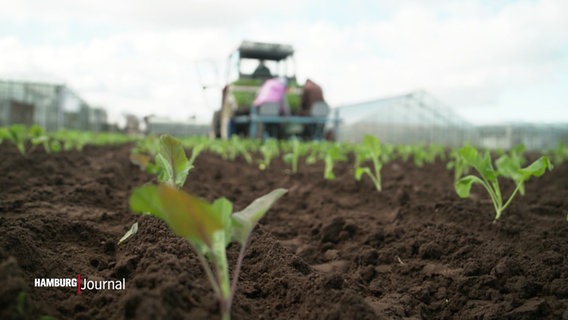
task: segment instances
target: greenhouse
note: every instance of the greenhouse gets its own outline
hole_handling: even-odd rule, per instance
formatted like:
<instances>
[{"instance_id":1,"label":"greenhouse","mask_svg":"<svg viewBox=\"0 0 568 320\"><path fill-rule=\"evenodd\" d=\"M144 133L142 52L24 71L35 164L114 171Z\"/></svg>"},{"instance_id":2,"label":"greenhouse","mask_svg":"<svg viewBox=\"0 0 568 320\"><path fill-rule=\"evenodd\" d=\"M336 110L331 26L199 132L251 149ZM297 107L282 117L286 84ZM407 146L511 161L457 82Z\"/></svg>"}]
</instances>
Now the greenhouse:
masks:
<instances>
[{"instance_id":1,"label":"greenhouse","mask_svg":"<svg viewBox=\"0 0 568 320\"><path fill-rule=\"evenodd\" d=\"M435 143L451 146L458 145L464 141L474 139L476 134L475 126L469 123L424 91L416 91L408 94L347 105L339 107L342 124L339 135L339 139L345 141L358 141L366 134L372 134L378 136L380 140L386 143L400 144Z\"/></svg>"},{"instance_id":2,"label":"greenhouse","mask_svg":"<svg viewBox=\"0 0 568 320\"><path fill-rule=\"evenodd\" d=\"M107 129L107 115L104 109L91 107L80 97L64 84L58 84L18 81L0 80L0 126L15 124L23 124L28 125L37 124L51 131L65 128L70 129L99 131Z\"/></svg>"},{"instance_id":3,"label":"greenhouse","mask_svg":"<svg viewBox=\"0 0 568 320\"><path fill-rule=\"evenodd\" d=\"M568 144L568 124L538 124L516 123L493 125L476 126L463 119L450 108L440 102L424 91L416 91L408 94L342 106L338 108L342 122L339 135L340 140L353 142L360 141L364 134L374 134L383 142L397 144L440 144L450 147L470 143L480 147L494 149L498 148L507 149L519 144L524 144L528 150L549 149L553 148L559 143Z\"/></svg>"}]
</instances>

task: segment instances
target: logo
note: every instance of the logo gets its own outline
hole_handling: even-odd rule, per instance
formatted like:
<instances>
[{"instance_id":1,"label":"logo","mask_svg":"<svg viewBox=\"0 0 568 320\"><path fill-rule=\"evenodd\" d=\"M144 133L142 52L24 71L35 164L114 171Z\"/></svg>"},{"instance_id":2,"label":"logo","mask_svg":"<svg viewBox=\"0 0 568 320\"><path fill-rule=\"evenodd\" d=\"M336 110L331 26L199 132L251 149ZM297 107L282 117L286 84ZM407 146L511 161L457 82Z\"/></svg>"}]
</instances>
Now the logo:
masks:
<instances>
[{"instance_id":1,"label":"logo","mask_svg":"<svg viewBox=\"0 0 568 320\"><path fill-rule=\"evenodd\" d=\"M82 278L81 274L79 274L74 278L34 278L34 287L38 288L45 287L63 287L76 288L77 294L81 294L84 291L114 290L125 290L126 287L125 278L121 280L91 280L87 278Z\"/></svg>"}]
</instances>

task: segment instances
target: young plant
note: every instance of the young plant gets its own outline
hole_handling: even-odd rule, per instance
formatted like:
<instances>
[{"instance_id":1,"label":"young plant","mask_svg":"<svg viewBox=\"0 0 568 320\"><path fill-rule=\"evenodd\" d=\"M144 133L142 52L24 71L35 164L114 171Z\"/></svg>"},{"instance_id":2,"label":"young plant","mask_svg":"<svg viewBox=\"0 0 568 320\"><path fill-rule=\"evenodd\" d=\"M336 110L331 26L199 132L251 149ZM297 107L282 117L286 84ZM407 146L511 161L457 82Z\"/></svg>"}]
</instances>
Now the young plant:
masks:
<instances>
[{"instance_id":1,"label":"young plant","mask_svg":"<svg viewBox=\"0 0 568 320\"><path fill-rule=\"evenodd\" d=\"M471 188L474 183L481 184L488 193L492 201L495 211L494 223L500 218L503 212L511 203L517 192L524 196L524 183L533 176L538 177L544 174L547 169L551 170L552 166L547 156L541 157L525 168L521 168L520 162L518 157L514 155L503 155L495 161L496 169L493 166L489 152L485 152L483 156L474 148L470 146L464 146L457 152L464 164L476 170L479 176L469 175L461 178L455 184L455 189L457 193L461 198L465 198L469 197ZM505 202L501 190L498 179L500 177L512 179L516 187L512 193Z\"/></svg>"},{"instance_id":2,"label":"young plant","mask_svg":"<svg viewBox=\"0 0 568 320\"><path fill-rule=\"evenodd\" d=\"M223 197L211 203L166 184L157 185L148 185L136 188L130 198L130 207L132 211L139 213L148 213L157 217L166 222L175 234L186 239L195 251L213 289L219 301L222 320L230 319L230 312L242 263L251 232L257 223L265 214L275 201L284 195L288 191L284 189L277 189L255 200L247 207L243 211L232 213L233 207L232 203ZM225 248L232 242L237 242L241 245L231 282L229 278L229 271Z\"/></svg>"},{"instance_id":3,"label":"young plant","mask_svg":"<svg viewBox=\"0 0 568 320\"><path fill-rule=\"evenodd\" d=\"M0 144L2 144L5 139L6 141L9 137L9 129L6 127L0 127Z\"/></svg>"},{"instance_id":4,"label":"young plant","mask_svg":"<svg viewBox=\"0 0 568 320\"><path fill-rule=\"evenodd\" d=\"M292 164L291 165L291 170L292 174L296 174L298 171L298 166L299 160L302 154L302 151L300 143L298 139L292 139L290 143L291 143L291 152L284 154L283 158L284 162Z\"/></svg>"},{"instance_id":5,"label":"young plant","mask_svg":"<svg viewBox=\"0 0 568 320\"><path fill-rule=\"evenodd\" d=\"M29 132L28 134L32 144L32 149L39 145L42 145L46 153L51 153L52 149L52 144L48 135L46 134L45 129L37 125L34 125L30 127Z\"/></svg>"},{"instance_id":6,"label":"young plant","mask_svg":"<svg viewBox=\"0 0 568 320\"><path fill-rule=\"evenodd\" d=\"M554 165L558 166L559 165L565 161L568 157L568 147L566 147L563 143L559 142L554 149L548 151L548 153L552 160Z\"/></svg>"},{"instance_id":7,"label":"young plant","mask_svg":"<svg viewBox=\"0 0 568 320\"><path fill-rule=\"evenodd\" d=\"M28 128L23 125L18 124L14 124L8 128L8 138L17 148L22 155L26 155L26 143L28 139Z\"/></svg>"},{"instance_id":8,"label":"young plant","mask_svg":"<svg viewBox=\"0 0 568 320\"><path fill-rule=\"evenodd\" d=\"M273 139L269 139L259 148L260 152L262 155L262 159L258 160L259 168L260 170L264 170L268 168L270 166L272 159L279 155L279 149L277 141Z\"/></svg>"},{"instance_id":9,"label":"young plant","mask_svg":"<svg viewBox=\"0 0 568 320\"><path fill-rule=\"evenodd\" d=\"M233 214L233 204L225 198L220 198L211 203L180 190L184 183L193 162L201 150L202 146L194 146L192 156L190 160L186 158L182 143L173 137L165 135L160 138L160 150L156 157L156 161L161 168L158 178L160 185L145 185L134 190L129 200L130 207L133 212L152 215L166 222L175 234L186 239L196 252L215 293L218 297L223 320L230 319L230 311L246 247L252 230L274 202L284 195L288 191L284 189L277 189L266 195L255 200L242 211ZM229 277L229 271L226 254L226 247L232 242L238 242L241 246L231 283ZM125 240L137 231L139 225L135 224L120 241Z\"/></svg>"},{"instance_id":10,"label":"young plant","mask_svg":"<svg viewBox=\"0 0 568 320\"><path fill-rule=\"evenodd\" d=\"M371 179L377 191L381 191L382 188L381 183L381 175L382 163L380 159L381 151L381 146L379 141L377 137L370 135L365 135L363 141L363 146L367 151L367 156L372 162L374 171L370 169L372 168L359 166L360 167L355 168L355 177L356 181L360 181L363 175L363 174L367 174Z\"/></svg>"},{"instance_id":11,"label":"young plant","mask_svg":"<svg viewBox=\"0 0 568 320\"><path fill-rule=\"evenodd\" d=\"M383 164L391 162L394 159L395 155L395 148L393 145L389 144L383 144L385 143L381 144L381 152L380 159Z\"/></svg>"},{"instance_id":12,"label":"young plant","mask_svg":"<svg viewBox=\"0 0 568 320\"><path fill-rule=\"evenodd\" d=\"M469 172L470 168L469 167L465 162L464 158L462 158L459 154L459 149L455 149L450 152L450 159L445 167L449 170L454 170L454 183L455 183L462 177Z\"/></svg>"},{"instance_id":13,"label":"young plant","mask_svg":"<svg viewBox=\"0 0 568 320\"><path fill-rule=\"evenodd\" d=\"M332 180L336 178L336 177L333 171L334 162L341 161L346 161L347 158L340 146L334 145L329 149L328 149L324 159L325 166L324 171L324 178L327 180Z\"/></svg>"},{"instance_id":14,"label":"young plant","mask_svg":"<svg viewBox=\"0 0 568 320\"><path fill-rule=\"evenodd\" d=\"M399 145L396 147L396 151L398 155L403 162L408 162L408 161L413 153L414 153L414 149L412 145Z\"/></svg>"},{"instance_id":15,"label":"young plant","mask_svg":"<svg viewBox=\"0 0 568 320\"><path fill-rule=\"evenodd\" d=\"M185 153L185 150L181 142L177 139L169 135L162 135L160 138L159 152L155 155L155 161L158 168L158 180L180 189L184 184L189 171L194 168L193 164L196 158L203 149L203 145L198 145L193 148L191 158L188 160Z\"/></svg>"},{"instance_id":16,"label":"young plant","mask_svg":"<svg viewBox=\"0 0 568 320\"><path fill-rule=\"evenodd\" d=\"M354 156L354 162L353 167L356 171L356 168L360 167L363 162L367 160L368 154L367 148L364 145L360 144L355 144L353 147L352 152Z\"/></svg>"},{"instance_id":17,"label":"young plant","mask_svg":"<svg viewBox=\"0 0 568 320\"><path fill-rule=\"evenodd\" d=\"M233 135L230 139L231 146L235 149L236 154L241 154L245 160L248 164L252 164L253 160L251 155L249 151L248 150L246 142L238 136L237 135Z\"/></svg>"}]
</instances>

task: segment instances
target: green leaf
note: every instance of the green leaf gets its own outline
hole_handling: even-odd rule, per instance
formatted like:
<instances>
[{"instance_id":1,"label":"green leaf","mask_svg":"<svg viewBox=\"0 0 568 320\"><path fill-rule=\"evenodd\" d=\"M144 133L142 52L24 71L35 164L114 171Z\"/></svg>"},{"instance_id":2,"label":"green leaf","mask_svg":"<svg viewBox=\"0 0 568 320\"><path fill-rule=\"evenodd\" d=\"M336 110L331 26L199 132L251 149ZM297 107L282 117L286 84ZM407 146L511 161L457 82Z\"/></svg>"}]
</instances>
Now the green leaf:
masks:
<instances>
[{"instance_id":1,"label":"green leaf","mask_svg":"<svg viewBox=\"0 0 568 320\"><path fill-rule=\"evenodd\" d=\"M284 195L288 191L285 189L279 188L255 200L243 210L232 215L233 231L232 240L239 242L241 245L245 245L250 234L256 224L265 214L275 201Z\"/></svg>"},{"instance_id":2,"label":"green leaf","mask_svg":"<svg viewBox=\"0 0 568 320\"><path fill-rule=\"evenodd\" d=\"M28 129L24 126L19 124L15 124L9 127L9 134L8 138L14 143L19 151L24 156L26 152L26 148L25 143L28 136Z\"/></svg>"},{"instance_id":3,"label":"green leaf","mask_svg":"<svg viewBox=\"0 0 568 320\"><path fill-rule=\"evenodd\" d=\"M379 139L375 136L367 134L365 134L363 138L363 144L370 149L376 153L376 155L379 155L380 151L380 143Z\"/></svg>"},{"instance_id":4,"label":"green leaf","mask_svg":"<svg viewBox=\"0 0 568 320\"><path fill-rule=\"evenodd\" d=\"M359 167L355 169L355 177L356 181L360 181L364 173L370 174L370 169L367 167Z\"/></svg>"},{"instance_id":5,"label":"green leaf","mask_svg":"<svg viewBox=\"0 0 568 320\"><path fill-rule=\"evenodd\" d=\"M480 157L477 149L469 145L464 146L458 150L458 154L463 158L465 162L471 165L478 163Z\"/></svg>"},{"instance_id":6,"label":"green leaf","mask_svg":"<svg viewBox=\"0 0 568 320\"><path fill-rule=\"evenodd\" d=\"M520 172L523 177L523 180L527 180L532 176L538 177L542 176L547 169L551 170L553 167L548 157L544 156L542 156L526 168L520 169Z\"/></svg>"},{"instance_id":7,"label":"green leaf","mask_svg":"<svg viewBox=\"0 0 568 320\"><path fill-rule=\"evenodd\" d=\"M160 182L168 183L179 188L183 186L187 177L188 173L191 168L191 164L187 159L183 145L179 140L169 135L163 135L160 139L160 150L156 157L156 162L160 165L162 169L158 178Z\"/></svg>"},{"instance_id":8,"label":"green leaf","mask_svg":"<svg viewBox=\"0 0 568 320\"><path fill-rule=\"evenodd\" d=\"M225 235L225 239L224 244L225 246L229 244L231 240L232 236L232 228L231 217L233 210L233 204L227 199L223 197L216 200L212 203L213 210L219 217L224 227Z\"/></svg>"},{"instance_id":9,"label":"green leaf","mask_svg":"<svg viewBox=\"0 0 568 320\"><path fill-rule=\"evenodd\" d=\"M497 179L497 174L494 169L491 160L490 154L487 151L482 157L479 153L478 150L473 147L469 145L461 147L458 153L462 158L466 165L475 168L479 173L482 177L489 181L493 181Z\"/></svg>"},{"instance_id":10,"label":"green leaf","mask_svg":"<svg viewBox=\"0 0 568 320\"><path fill-rule=\"evenodd\" d=\"M38 138L42 136L45 136L45 129L39 126L34 124L29 129L29 136L32 138Z\"/></svg>"},{"instance_id":11,"label":"green leaf","mask_svg":"<svg viewBox=\"0 0 568 320\"><path fill-rule=\"evenodd\" d=\"M158 195L158 187L154 185L145 185L135 189L129 199L130 210L137 213L150 214L164 220L163 211L160 199Z\"/></svg>"},{"instance_id":12,"label":"green leaf","mask_svg":"<svg viewBox=\"0 0 568 320\"><path fill-rule=\"evenodd\" d=\"M305 163L308 165L312 165L316 163L317 161L316 155L317 154L314 153L310 154L310 155L306 157Z\"/></svg>"},{"instance_id":13,"label":"green leaf","mask_svg":"<svg viewBox=\"0 0 568 320\"><path fill-rule=\"evenodd\" d=\"M473 183L478 183L483 184L483 181L477 177L472 175L469 175L458 180L455 184L455 188L456 192L461 198L465 198L469 197L471 188Z\"/></svg>"},{"instance_id":14,"label":"green leaf","mask_svg":"<svg viewBox=\"0 0 568 320\"><path fill-rule=\"evenodd\" d=\"M283 157L283 161L287 163L293 162L294 158L295 160L295 155L291 153L287 154L286 153Z\"/></svg>"},{"instance_id":15,"label":"green leaf","mask_svg":"<svg viewBox=\"0 0 568 320\"><path fill-rule=\"evenodd\" d=\"M517 184L523 181L523 177L520 171L520 167L519 163L509 156L508 155L504 155L499 157L495 162L497 168L497 172L502 176L512 179Z\"/></svg>"},{"instance_id":16,"label":"green leaf","mask_svg":"<svg viewBox=\"0 0 568 320\"><path fill-rule=\"evenodd\" d=\"M198 155L202 152L205 147L205 145L203 144L198 144L192 148L192 151L191 156L189 160L190 165L190 169L193 168L193 164Z\"/></svg>"},{"instance_id":17,"label":"green leaf","mask_svg":"<svg viewBox=\"0 0 568 320\"><path fill-rule=\"evenodd\" d=\"M214 240L213 236L214 232L224 229L220 215L216 214L211 204L199 198L177 189L166 184L163 184L158 187L158 193L163 211L163 215L166 222L176 235L183 237L194 243L204 243L208 248L212 247Z\"/></svg>"},{"instance_id":18,"label":"green leaf","mask_svg":"<svg viewBox=\"0 0 568 320\"><path fill-rule=\"evenodd\" d=\"M62 148L61 145L61 143L57 140L51 140L50 143L50 147L49 147L52 152L60 152Z\"/></svg>"}]
</instances>

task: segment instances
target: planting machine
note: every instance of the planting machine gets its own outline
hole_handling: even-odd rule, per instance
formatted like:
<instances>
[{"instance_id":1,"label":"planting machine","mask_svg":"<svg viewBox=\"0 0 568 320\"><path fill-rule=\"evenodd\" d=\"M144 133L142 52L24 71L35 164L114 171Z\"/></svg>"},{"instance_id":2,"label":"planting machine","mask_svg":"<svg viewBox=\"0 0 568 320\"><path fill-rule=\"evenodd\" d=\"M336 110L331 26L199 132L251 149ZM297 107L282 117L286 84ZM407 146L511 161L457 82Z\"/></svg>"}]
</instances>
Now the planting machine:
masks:
<instances>
[{"instance_id":1,"label":"planting machine","mask_svg":"<svg viewBox=\"0 0 568 320\"><path fill-rule=\"evenodd\" d=\"M301 85L297 83L294 67L294 50L291 45L243 41L239 47L229 56L227 70L227 82L222 91L221 109L214 113L210 131L212 137L225 139L234 134L254 138L266 138L270 137L287 139L295 136L310 140L316 140L337 137L337 132L339 121L337 111L332 116L329 106L323 101L315 103L308 112L301 113L301 101L303 89ZM259 91L266 80L277 77L286 80L287 85L283 103L290 112L286 115L282 115L276 103L266 103L253 107L253 102ZM306 131L307 127L314 128ZM277 134L273 129L276 128Z\"/></svg>"}]
</instances>

